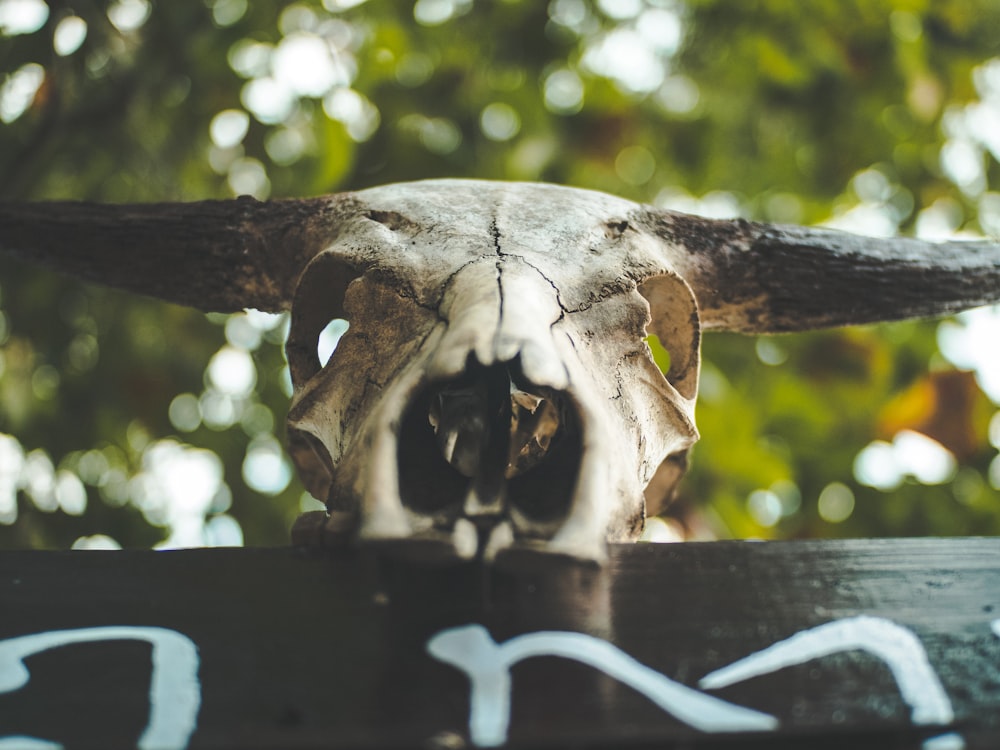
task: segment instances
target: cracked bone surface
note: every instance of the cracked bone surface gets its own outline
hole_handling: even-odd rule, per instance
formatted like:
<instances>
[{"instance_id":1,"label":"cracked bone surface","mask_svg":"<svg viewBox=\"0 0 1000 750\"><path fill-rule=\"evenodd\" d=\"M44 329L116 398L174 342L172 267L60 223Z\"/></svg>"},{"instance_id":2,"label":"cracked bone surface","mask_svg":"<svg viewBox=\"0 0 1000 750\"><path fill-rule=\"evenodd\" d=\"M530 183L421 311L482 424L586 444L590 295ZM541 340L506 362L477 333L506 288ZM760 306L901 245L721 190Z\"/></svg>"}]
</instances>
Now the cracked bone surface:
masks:
<instances>
[{"instance_id":1,"label":"cracked bone surface","mask_svg":"<svg viewBox=\"0 0 1000 750\"><path fill-rule=\"evenodd\" d=\"M260 202L249 200L119 206L71 203L0 204L0 249L84 278L208 310L292 310L287 351L294 389L288 417L289 449L305 485L330 511L319 519L327 533L301 522L297 536L316 540L355 537L419 556L495 557L512 548L563 554L586 560L603 560L606 541L633 540L683 473L689 448L697 438L694 416L702 331L773 333L948 313L1000 300L1000 245L987 242L928 243L909 239L872 239L829 230L708 219L652 208L593 191L538 184L443 180L393 185L312 199ZM329 362L320 363L316 342L331 319L350 321ZM645 339L654 334L670 355L666 374L657 369Z\"/></svg>"}]
</instances>

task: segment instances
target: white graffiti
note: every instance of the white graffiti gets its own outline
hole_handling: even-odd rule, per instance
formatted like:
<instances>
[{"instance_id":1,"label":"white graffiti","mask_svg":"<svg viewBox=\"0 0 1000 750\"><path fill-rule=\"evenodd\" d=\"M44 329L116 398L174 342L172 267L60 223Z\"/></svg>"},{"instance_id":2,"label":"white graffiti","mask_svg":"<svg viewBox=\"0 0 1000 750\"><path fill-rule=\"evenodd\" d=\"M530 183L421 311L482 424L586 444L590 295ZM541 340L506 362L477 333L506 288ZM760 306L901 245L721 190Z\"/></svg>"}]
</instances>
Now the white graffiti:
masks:
<instances>
[{"instance_id":1,"label":"white graffiti","mask_svg":"<svg viewBox=\"0 0 1000 750\"><path fill-rule=\"evenodd\" d=\"M521 635L499 645L482 625L472 624L440 631L425 646L433 657L462 671L470 680L469 735L475 745L491 748L506 743L509 728L512 685L510 668L522 660L539 656L555 656L584 663L639 691L667 713L703 732L772 731L780 726L776 717L712 697L665 677L604 640L577 632L545 631ZM947 725L955 719L952 705L919 640L911 630L881 617L856 616L827 623L798 633L704 676L697 685L703 690L717 689L836 653L861 650L881 659L892 673L902 697L911 710L911 721L918 725ZM31 679L23 659L39 652L74 644L99 641L142 640L153 645L149 720L138 742L139 750L184 750L195 728L201 704L198 649L190 639L174 630L157 627L110 626L45 632L0 641L0 694L23 688ZM0 736L0 750L62 750L60 743L28 736ZM961 750L966 745L960 734L948 733L925 740L923 750ZM1000 618L988 623L993 634L1000 638Z\"/></svg>"},{"instance_id":2,"label":"white graffiti","mask_svg":"<svg viewBox=\"0 0 1000 750\"><path fill-rule=\"evenodd\" d=\"M490 748L506 742L510 719L511 683L510 668L519 661L536 656L555 656L583 662L638 690L671 715L704 732L769 731L779 727L775 717L711 697L673 681L632 658L613 645L595 637L575 632L539 632L519 636L498 645L483 626L475 624L444 630L428 640L427 649L432 656L461 670L470 680L469 735L474 744ZM910 630L882 617L858 616L827 623L802 632L703 677L698 683L702 690L716 689L835 653L862 650L883 660L892 672L903 699L911 708L911 720L918 725L947 725L955 719L952 705L919 640ZM926 740L924 750L961 750L965 741L957 734L949 733ZM1000 638L1000 619L990 625Z\"/></svg>"},{"instance_id":3,"label":"white graffiti","mask_svg":"<svg viewBox=\"0 0 1000 750\"><path fill-rule=\"evenodd\" d=\"M465 672L471 684L469 731L472 741L479 746L492 747L506 742L510 716L511 679L510 668L521 660L537 656L557 656L581 662L598 669L642 693L664 710L693 727L708 732L763 731L777 728L777 721L774 717L702 694L670 679L642 664L611 644L592 636L571 632L538 632L517 637L498 645L481 625L469 625L443 631L430 639L426 647L432 656Z\"/></svg>"},{"instance_id":4,"label":"white graffiti","mask_svg":"<svg viewBox=\"0 0 1000 750\"><path fill-rule=\"evenodd\" d=\"M110 626L45 632L0 641L0 693L16 691L28 683L30 675L23 662L26 657L51 649L74 644L99 641L140 640L152 644L152 673L149 691L150 714L148 722L138 742L139 750L181 750L186 747L195 728L201 703L201 689L198 677L199 659L196 645L188 638L173 630L157 627ZM0 739L0 748L11 747L55 750L60 744L36 738L19 736Z\"/></svg>"},{"instance_id":5,"label":"white graffiti","mask_svg":"<svg viewBox=\"0 0 1000 750\"><path fill-rule=\"evenodd\" d=\"M947 725L955 719L952 705L919 640L910 630L884 618L868 616L857 616L824 624L799 633L705 676L698 682L701 689L716 689L825 656L846 651L861 650L880 658L891 671L904 701L911 707L911 721L919 725ZM957 750L965 745L958 735L949 734L933 738L924 743L925 750Z\"/></svg>"},{"instance_id":6,"label":"white graffiti","mask_svg":"<svg viewBox=\"0 0 1000 750\"><path fill-rule=\"evenodd\" d=\"M707 675L698 682L702 689L716 689L828 655L853 650L863 650L883 660L893 674L903 699L912 709L912 721L917 724L949 724L954 718L952 706L918 638L909 630L886 619L868 616L858 616L832 622L806 630Z\"/></svg>"}]
</instances>

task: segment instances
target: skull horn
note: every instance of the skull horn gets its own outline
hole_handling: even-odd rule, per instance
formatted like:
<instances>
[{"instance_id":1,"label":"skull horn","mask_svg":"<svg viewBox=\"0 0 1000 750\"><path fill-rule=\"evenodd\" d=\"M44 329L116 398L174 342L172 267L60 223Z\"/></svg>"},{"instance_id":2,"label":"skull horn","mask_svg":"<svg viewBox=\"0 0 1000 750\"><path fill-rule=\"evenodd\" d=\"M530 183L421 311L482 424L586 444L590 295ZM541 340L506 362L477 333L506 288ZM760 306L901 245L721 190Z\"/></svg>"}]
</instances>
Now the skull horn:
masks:
<instances>
[{"instance_id":1,"label":"skull horn","mask_svg":"<svg viewBox=\"0 0 1000 750\"><path fill-rule=\"evenodd\" d=\"M352 199L337 195L320 198L263 202L247 197L224 201L117 205L76 202L0 203L0 249L13 255L83 279L207 311L229 312L251 307L273 312L289 308L297 277L307 262L336 234L336 227L351 211Z\"/></svg>"},{"instance_id":2,"label":"skull horn","mask_svg":"<svg viewBox=\"0 0 1000 750\"><path fill-rule=\"evenodd\" d=\"M906 238L871 238L834 230L754 223L743 220L715 220L669 211L649 213L645 225L677 250L678 272L689 282L697 299L704 328L749 333L777 333L947 314L1000 301L1000 244L987 241L954 241L935 243Z\"/></svg>"}]
</instances>

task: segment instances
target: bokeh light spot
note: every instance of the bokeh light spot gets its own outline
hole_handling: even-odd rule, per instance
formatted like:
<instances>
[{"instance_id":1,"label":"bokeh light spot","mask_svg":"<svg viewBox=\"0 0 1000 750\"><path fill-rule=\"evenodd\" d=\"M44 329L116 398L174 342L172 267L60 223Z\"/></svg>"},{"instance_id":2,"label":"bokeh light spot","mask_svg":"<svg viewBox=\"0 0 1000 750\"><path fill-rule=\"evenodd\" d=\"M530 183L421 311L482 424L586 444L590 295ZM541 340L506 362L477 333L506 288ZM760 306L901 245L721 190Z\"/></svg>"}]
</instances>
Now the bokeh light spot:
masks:
<instances>
[{"instance_id":1,"label":"bokeh light spot","mask_svg":"<svg viewBox=\"0 0 1000 750\"><path fill-rule=\"evenodd\" d=\"M205 545L211 547L242 547L244 543L244 537L242 528L238 521L230 515L224 514L215 516L205 525Z\"/></svg>"},{"instance_id":2,"label":"bokeh light spot","mask_svg":"<svg viewBox=\"0 0 1000 750\"><path fill-rule=\"evenodd\" d=\"M551 20L560 25L580 33L587 22L591 18L588 6L583 0L551 0L548 9L548 13Z\"/></svg>"},{"instance_id":3,"label":"bokeh light spot","mask_svg":"<svg viewBox=\"0 0 1000 750\"><path fill-rule=\"evenodd\" d=\"M771 366L779 366L788 360L788 352L775 339L767 337L757 337L755 344L755 351L758 358L762 363Z\"/></svg>"},{"instance_id":4,"label":"bokeh light spot","mask_svg":"<svg viewBox=\"0 0 1000 750\"><path fill-rule=\"evenodd\" d=\"M269 44L248 39L244 39L237 42L230 47L227 57L230 68L239 75L245 78L258 78L267 75L270 67L270 60L274 47Z\"/></svg>"},{"instance_id":5,"label":"bokeh light spot","mask_svg":"<svg viewBox=\"0 0 1000 750\"><path fill-rule=\"evenodd\" d=\"M422 115L410 114L400 119L398 126L402 131L415 133L420 142L429 152L442 156L452 153L459 147L462 141L462 133L452 120L445 118L428 118Z\"/></svg>"},{"instance_id":6,"label":"bokeh light spot","mask_svg":"<svg viewBox=\"0 0 1000 750\"><path fill-rule=\"evenodd\" d=\"M58 56L69 56L78 50L87 38L88 26L85 20L76 15L69 15L60 20L54 31L53 38L53 48Z\"/></svg>"},{"instance_id":7,"label":"bokeh light spot","mask_svg":"<svg viewBox=\"0 0 1000 750\"><path fill-rule=\"evenodd\" d=\"M104 534L96 534L89 536L83 536L76 539L72 544L71 549L76 550L106 551L122 550L122 546L116 539Z\"/></svg>"},{"instance_id":8,"label":"bokeh light spot","mask_svg":"<svg viewBox=\"0 0 1000 750\"><path fill-rule=\"evenodd\" d=\"M220 27L228 27L238 22L246 13L248 9L248 0L215 0L211 4L212 15L214 23Z\"/></svg>"},{"instance_id":9,"label":"bokeh light spot","mask_svg":"<svg viewBox=\"0 0 1000 750\"><path fill-rule=\"evenodd\" d=\"M234 397L243 398L250 394L256 382L256 368L250 353L232 346L225 345L211 359L207 368L206 373L210 385L223 393Z\"/></svg>"},{"instance_id":10,"label":"bokeh light spot","mask_svg":"<svg viewBox=\"0 0 1000 750\"><path fill-rule=\"evenodd\" d=\"M615 168L618 175L623 181L631 185L638 186L647 183L654 175L656 168L656 160L652 153L643 146L628 146L620 150L615 160Z\"/></svg>"},{"instance_id":11,"label":"bokeh light spot","mask_svg":"<svg viewBox=\"0 0 1000 750\"><path fill-rule=\"evenodd\" d=\"M684 529L675 522L665 519L657 517L646 518L645 528L639 540L640 542L661 543L673 543L685 541L685 536Z\"/></svg>"},{"instance_id":12,"label":"bokeh light spot","mask_svg":"<svg viewBox=\"0 0 1000 750\"><path fill-rule=\"evenodd\" d=\"M172 425L178 430L184 432L191 432L197 429L201 423L201 414L198 397L190 393L183 393L176 396L171 402L168 409L168 416Z\"/></svg>"},{"instance_id":13,"label":"bokeh light spot","mask_svg":"<svg viewBox=\"0 0 1000 750\"><path fill-rule=\"evenodd\" d=\"M234 347L246 351L254 351L259 348L263 337L263 331L251 321L250 317L245 312L230 315L225 324L225 334L227 342Z\"/></svg>"},{"instance_id":14,"label":"bokeh light spot","mask_svg":"<svg viewBox=\"0 0 1000 750\"><path fill-rule=\"evenodd\" d=\"M1000 411L996 411L990 420L988 432L990 444L995 448L1000 449Z\"/></svg>"},{"instance_id":15,"label":"bokeh light spot","mask_svg":"<svg viewBox=\"0 0 1000 750\"><path fill-rule=\"evenodd\" d=\"M748 495L747 504L748 514L761 526L769 528L775 526L783 515L781 499L777 494L769 490L756 490Z\"/></svg>"},{"instance_id":16,"label":"bokeh light spot","mask_svg":"<svg viewBox=\"0 0 1000 750\"><path fill-rule=\"evenodd\" d=\"M858 482L864 485L873 487L885 492L895 489L902 483L903 475L896 461L892 444L881 440L877 440L872 442L860 451L854 462L854 475Z\"/></svg>"},{"instance_id":17,"label":"bokeh light spot","mask_svg":"<svg viewBox=\"0 0 1000 750\"><path fill-rule=\"evenodd\" d=\"M401 57L396 66L395 73L396 80L402 85L412 89L428 81L434 73L434 63L428 56L418 53L408 53Z\"/></svg>"},{"instance_id":18,"label":"bokeh light spot","mask_svg":"<svg viewBox=\"0 0 1000 750\"><path fill-rule=\"evenodd\" d=\"M230 166L228 173L228 183L234 195L240 196L245 195L250 195L260 200L266 199L270 193L270 183L265 166L259 160L249 157L237 158Z\"/></svg>"},{"instance_id":19,"label":"bokeh light spot","mask_svg":"<svg viewBox=\"0 0 1000 750\"><path fill-rule=\"evenodd\" d=\"M43 67L35 63L27 63L6 78L0 86L0 123L9 124L20 118L31 106L37 93L45 79L45 71Z\"/></svg>"},{"instance_id":20,"label":"bokeh light spot","mask_svg":"<svg viewBox=\"0 0 1000 750\"><path fill-rule=\"evenodd\" d=\"M40 401L48 401L53 399L57 395L61 380L60 372L54 367L50 365L41 365L34 372L31 379L31 383L32 391L36 399Z\"/></svg>"},{"instance_id":21,"label":"bokeh light spot","mask_svg":"<svg viewBox=\"0 0 1000 750\"><path fill-rule=\"evenodd\" d=\"M485 136L491 140L502 142L507 141L516 136L520 129L521 125L520 117L517 111L509 105L501 102L494 102L485 107L480 116L480 127Z\"/></svg>"},{"instance_id":22,"label":"bokeh light spot","mask_svg":"<svg viewBox=\"0 0 1000 750\"><path fill-rule=\"evenodd\" d=\"M0 524L10 525L16 522L18 516L17 493L25 460L24 451L19 441L12 436L0 433Z\"/></svg>"},{"instance_id":23,"label":"bokeh light spot","mask_svg":"<svg viewBox=\"0 0 1000 750\"><path fill-rule=\"evenodd\" d=\"M817 504L819 516L829 523L840 523L848 519L854 511L855 505L855 497L853 491L845 484L838 482L834 482L827 485L820 493Z\"/></svg>"},{"instance_id":24,"label":"bokeh light spot","mask_svg":"<svg viewBox=\"0 0 1000 750\"><path fill-rule=\"evenodd\" d=\"M45 513L51 513L58 509L59 505L55 493L55 468L51 459L45 451L40 449L36 449L27 454L23 465L21 482L35 507Z\"/></svg>"},{"instance_id":25,"label":"bokeh light spot","mask_svg":"<svg viewBox=\"0 0 1000 750\"><path fill-rule=\"evenodd\" d=\"M240 421L242 427L247 435L252 438L263 434L267 434L273 431L275 424L274 416L270 408L264 404L260 403L254 403L247 407L242 414Z\"/></svg>"},{"instance_id":26,"label":"bokeh light spot","mask_svg":"<svg viewBox=\"0 0 1000 750\"><path fill-rule=\"evenodd\" d=\"M235 146L241 142L247 134L249 125L249 116L245 111L234 109L229 109L220 112L212 119L209 129L211 139L216 146L223 149Z\"/></svg>"},{"instance_id":27,"label":"bokeh light spot","mask_svg":"<svg viewBox=\"0 0 1000 750\"><path fill-rule=\"evenodd\" d=\"M956 459L944 446L926 435L910 430L901 430L890 443L879 440L873 441L858 454L854 463L854 474L859 483L887 492L896 489L906 477L911 477L923 484L932 485L945 483L954 477L957 467Z\"/></svg>"},{"instance_id":28,"label":"bokeh light spot","mask_svg":"<svg viewBox=\"0 0 1000 750\"><path fill-rule=\"evenodd\" d=\"M282 123L289 118L296 105L296 100L293 92L271 77L260 77L249 81L244 86L241 93L241 102L261 123L271 125Z\"/></svg>"},{"instance_id":29,"label":"bokeh light spot","mask_svg":"<svg viewBox=\"0 0 1000 750\"><path fill-rule=\"evenodd\" d=\"M471 6L471 0L417 0L413 12L415 20L423 26L435 26L440 25L469 10Z\"/></svg>"},{"instance_id":30,"label":"bokeh light spot","mask_svg":"<svg viewBox=\"0 0 1000 750\"><path fill-rule=\"evenodd\" d=\"M1000 347L996 346L1000 338L1000 305L967 311L957 315L955 320L945 320L937 328L937 341L940 352L953 364L959 368L975 370L977 383L994 404L1000 405Z\"/></svg>"},{"instance_id":31,"label":"bokeh light spot","mask_svg":"<svg viewBox=\"0 0 1000 750\"><path fill-rule=\"evenodd\" d=\"M291 480L292 472L291 467L280 445L273 436L267 435L254 439L246 452L242 468L242 476L248 487L263 494L275 495L283 491Z\"/></svg>"},{"instance_id":32,"label":"bokeh light spot","mask_svg":"<svg viewBox=\"0 0 1000 750\"><path fill-rule=\"evenodd\" d=\"M686 115L695 111L701 99L699 87L691 78L683 75L671 75L666 78L656 93L656 101L669 113L680 115Z\"/></svg>"},{"instance_id":33,"label":"bokeh light spot","mask_svg":"<svg viewBox=\"0 0 1000 750\"><path fill-rule=\"evenodd\" d=\"M314 34L303 32L295 32L283 38L274 51L271 61L274 76L279 85L296 95L307 97L321 97L335 86L343 86L350 83L352 76L350 72L333 57L330 47L323 39Z\"/></svg>"},{"instance_id":34,"label":"bokeh light spot","mask_svg":"<svg viewBox=\"0 0 1000 750\"><path fill-rule=\"evenodd\" d=\"M107 9L107 15L112 24L120 31L124 33L135 31L142 27L148 19L152 9L149 0L117 0Z\"/></svg>"},{"instance_id":35,"label":"bokeh light spot","mask_svg":"<svg viewBox=\"0 0 1000 750\"><path fill-rule=\"evenodd\" d=\"M562 69L554 72L545 78L543 88L545 105L552 112L565 115L574 114L582 109L584 98L584 85L578 74L568 69Z\"/></svg>"},{"instance_id":36,"label":"bokeh light spot","mask_svg":"<svg viewBox=\"0 0 1000 750\"><path fill-rule=\"evenodd\" d=\"M14 36L33 33L41 29L48 19L50 11L48 5L42 0L0 0L0 33L7 36Z\"/></svg>"},{"instance_id":37,"label":"bokeh light spot","mask_svg":"<svg viewBox=\"0 0 1000 750\"><path fill-rule=\"evenodd\" d=\"M1000 192L988 192L983 194L979 201L978 208L978 220L984 232L996 238L1000 238Z\"/></svg>"},{"instance_id":38,"label":"bokeh light spot","mask_svg":"<svg viewBox=\"0 0 1000 750\"><path fill-rule=\"evenodd\" d=\"M379 110L371 101L354 89L341 87L333 90L324 98L323 105L324 111L330 118L343 123L350 138L356 142L366 142L377 130L381 121Z\"/></svg>"},{"instance_id":39,"label":"bokeh light spot","mask_svg":"<svg viewBox=\"0 0 1000 750\"><path fill-rule=\"evenodd\" d=\"M597 0L597 5L603 14L612 19L620 21L635 18L642 11L643 5L642 0Z\"/></svg>"},{"instance_id":40,"label":"bokeh light spot","mask_svg":"<svg viewBox=\"0 0 1000 750\"><path fill-rule=\"evenodd\" d=\"M60 470L56 475L54 491L59 508L66 514L74 516L81 516L87 509L87 493L83 483L77 475L67 470Z\"/></svg>"},{"instance_id":41,"label":"bokeh light spot","mask_svg":"<svg viewBox=\"0 0 1000 750\"><path fill-rule=\"evenodd\" d=\"M308 145L307 140L299 130L294 128L280 128L269 134L265 141L265 149L272 162L281 166L289 166L297 162L305 155Z\"/></svg>"}]
</instances>

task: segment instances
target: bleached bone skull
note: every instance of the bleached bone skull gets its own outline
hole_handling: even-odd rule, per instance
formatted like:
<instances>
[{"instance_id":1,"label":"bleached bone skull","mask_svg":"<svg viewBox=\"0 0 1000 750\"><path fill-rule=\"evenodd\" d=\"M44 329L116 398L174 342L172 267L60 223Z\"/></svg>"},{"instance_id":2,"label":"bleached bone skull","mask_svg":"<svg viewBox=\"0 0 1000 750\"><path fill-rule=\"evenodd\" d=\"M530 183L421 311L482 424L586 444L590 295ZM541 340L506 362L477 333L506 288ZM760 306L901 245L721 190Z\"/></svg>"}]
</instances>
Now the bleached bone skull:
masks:
<instances>
[{"instance_id":1,"label":"bleached bone skull","mask_svg":"<svg viewBox=\"0 0 1000 750\"><path fill-rule=\"evenodd\" d=\"M0 247L89 279L209 310L292 310L287 352L294 388L288 423L289 446L305 486L331 510L328 527L344 528L368 542L399 542L422 555L495 556L507 548L533 549L601 561L606 540L636 539L646 518L644 489L653 480L660 498L683 473L687 451L697 438L694 417L702 329L772 333L953 312L1000 299L1000 245L970 242L931 244L906 239L879 240L826 230L707 219L643 206L600 193L548 185L447 180L400 184L322 198L261 203L252 200L109 207L69 203L0 205ZM350 327L327 364L319 362L316 339L332 319L347 318ZM669 371L661 374L645 341L654 334L670 354Z\"/></svg>"},{"instance_id":2,"label":"bleached bone skull","mask_svg":"<svg viewBox=\"0 0 1000 750\"><path fill-rule=\"evenodd\" d=\"M549 186L441 182L380 188L357 195L365 208L342 226L338 238L309 262L296 289L287 351L295 390L288 420L290 448L309 491L336 511L359 511L361 538L443 540L464 556L524 542L581 557L597 557L605 540L634 539L644 522L643 489L665 458L681 458L697 437L694 420L700 334L696 301L653 237L628 224L635 205L606 195ZM317 360L316 338L331 318L346 317L351 325L325 368ZM668 376L661 375L643 338L653 332L672 355Z\"/></svg>"}]
</instances>

